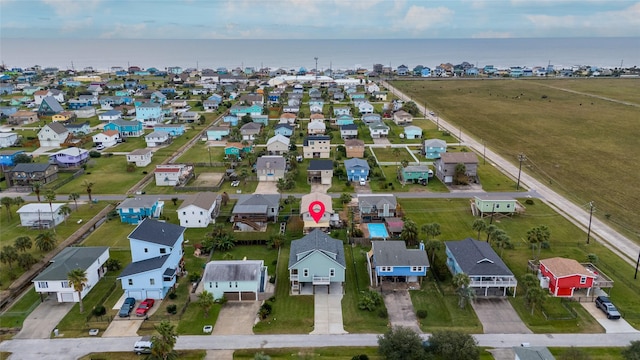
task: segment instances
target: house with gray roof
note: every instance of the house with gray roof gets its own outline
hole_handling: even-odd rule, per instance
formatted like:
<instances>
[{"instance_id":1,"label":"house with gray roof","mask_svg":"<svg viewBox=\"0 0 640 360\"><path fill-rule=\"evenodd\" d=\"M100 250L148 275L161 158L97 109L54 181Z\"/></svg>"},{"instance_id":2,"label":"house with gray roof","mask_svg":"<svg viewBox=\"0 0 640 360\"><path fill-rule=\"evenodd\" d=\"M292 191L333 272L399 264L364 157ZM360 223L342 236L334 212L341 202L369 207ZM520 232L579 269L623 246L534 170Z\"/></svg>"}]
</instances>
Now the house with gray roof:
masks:
<instances>
[{"instance_id":1,"label":"house with gray roof","mask_svg":"<svg viewBox=\"0 0 640 360\"><path fill-rule=\"evenodd\" d=\"M464 165L464 174L467 178L469 182L477 182L477 170L479 163L478 159L475 153L471 152L446 152L441 154L440 158L434 161L435 173L436 177L445 184L452 184L455 182L456 172L456 167L460 164Z\"/></svg>"},{"instance_id":2,"label":"house with gray roof","mask_svg":"<svg viewBox=\"0 0 640 360\"><path fill-rule=\"evenodd\" d=\"M203 290L212 293L215 299L220 299L224 298L243 301L243 299L259 301L259 294L264 293L267 285L268 277L267 268L262 260L219 260L217 261L211 261L206 265L202 279L203 285Z\"/></svg>"},{"instance_id":3,"label":"house with gray roof","mask_svg":"<svg viewBox=\"0 0 640 360\"><path fill-rule=\"evenodd\" d=\"M507 296L507 289L512 289L514 298L517 285L517 281L514 275L499 256L492 248L488 242L480 241L470 238L458 241L445 241L445 249L447 257L446 265L454 276L459 273L467 274L471 280L470 285L476 292L476 296Z\"/></svg>"},{"instance_id":4,"label":"house with gray roof","mask_svg":"<svg viewBox=\"0 0 640 360\"><path fill-rule=\"evenodd\" d=\"M146 298L163 299L168 293L174 289L177 282L177 278L184 273L183 264L183 247L185 227L166 222L162 222L146 217L129 235L132 262L124 268L118 277L120 281L126 297L132 297L139 301Z\"/></svg>"},{"instance_id":5,"label":"house with gray roof","mask_svg":"<svg viewBox=\"0 0 640 360\"><path fill-rule=\"evenodd\" d=\"M344 252L344 246L342 241L332 238L320 230L316 229L311 232L302 238L291 242L288 268L291 286L291 292L300 294L304 292L309 292L315 294L316 286L327 286L330 292L331 284L337 284L342 288L346 279L345 276L346 264Z\"/></svg>"},{"instance_id":6,"label":"house with gray roof","mask_svg":"<svg viewBox=\"0 0 640 360\"><path fill-rule=\"evenodd\" d=\"M256 166L256 174L259 181L276 182L280 179L283 179L286 172L286 160L283 156L275 155L271 155L267 156L265 155L257 159Z\"/></svg>"},{"instance_id":7,"label":"house with gray roof","mask_svg":"<svg viewBox=\"0 0 640 360\"><path fill-rule=\"evenodd\" d=\"M180 225L187 228L202 228L206 227L211 223L215 223L215 219L218 215L220 207L220 197L217 193L211 192L202 192L190 195L185 199L177 210L178 218L180 221Z\"/></svg>"},{"instance_id":8,"label":"house with gray roof","mask_svg":"<svg viewBox=\"0 0 640 360\"><path fill-rule=\"evenodd\" d=\"M512 347L515 354L515 360L555 360L555 357L551 353L546 347L537 347L521 346L516 347Z\"/></svg>"},{"instance_id":9,"label":"house with gray roof","mask_svg":"<svg viewBox=\"0 0 640 360\"><path fill-rule=\"evenodd\" d=\"M61 147L61 144L64 143L69 136L70 132L62 123L56 122L52 122L43 126L41 130L38 133L38 138L41 147Z\"/></svg>"},{"instance_id":10,"label":"house with gray roof","mask_svg":"<svg viewBox=\"0 0 640 360\"><path fill-rule=\"evenodd\" d=\"M430 264L423 244L421 243L419 249L407 249L404 241L400 240L390 240L388 241L372 241L372 248L367 257L371 286L377 286L384 281L390 281L394 282L399 281L416 283L426 276Z\"/></svg>"},{"instance_id":11,"label":"house with gray roof","mask_svg":"<svg viewBox=\"0 0 640 360\"><path fill-rule=\"evenodd\" d=\"M280 194L253 194L251 195L241 195L233 208L232 213L234 225L234 229L242 231L262 231L266 230L266 226L269 221L275 222L278 217L280 202Z\"/></svg>"},{"instance_id":12,"label":"house with gray roof","mask_svg":"<svg viewBox=\"0 0 640 360\"><path fill-rule=\"evenodd\" d=\"M34 183L46 184L51 182L58 178L58 166L54 164L44 163L19 163L9 170L5 171L7 184L9 187L14 186L25 186L32 187Z\"/></svg>"},{"instance_id":13,"label":"house with gray roof","mask_svg":"<svg viewBox=\"0 0 640 360\"><path fill-rule=\"evenodd\" d=\"M358 200L358 207L359 213L363 222L379 221L389 217L396 217L397 200L393 194L358 194L357 198Z\"/></svg>"},{"instance_id":14,"label":"house with gray roof","mask_svg":"<svg viewBox=\"0 0 640 360\"><path fill-rule=\"evenodd\" d=\"M307 179L309 184L316 183L327 185L331 185L332 181L333 173L333 160L315 159L309 160L309 165L307 171Z\"/></svg>"},{"instance_id":15,"label":"house with gray roof","mask_svg":"<svg viewBox=\"0 0 640 360\"><path fill-rule=\"evenodd\" d=\"M50 260L50 265L32 280L36 292L46 297L49 294L55 294L56 298L58 302L79 302L81 298L85 297L104 275L107 271L105 264L110 255L108 247L67 247ZM87 281L79 295L68 281L68 273L75 269L80 269L86 272Z\"/></svg>"}]
</instances>

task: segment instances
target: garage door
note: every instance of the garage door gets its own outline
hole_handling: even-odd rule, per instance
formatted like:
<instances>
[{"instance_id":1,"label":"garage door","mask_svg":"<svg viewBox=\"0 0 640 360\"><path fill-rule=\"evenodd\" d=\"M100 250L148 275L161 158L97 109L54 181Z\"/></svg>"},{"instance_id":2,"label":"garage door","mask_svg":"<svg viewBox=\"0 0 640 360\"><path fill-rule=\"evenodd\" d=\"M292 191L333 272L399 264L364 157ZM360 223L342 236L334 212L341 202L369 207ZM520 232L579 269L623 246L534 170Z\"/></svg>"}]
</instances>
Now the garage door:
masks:
<instances>
[{"instance_id":1,"label":"garage door","mask_svg":"<svg viewBox=\"0 0 640 360\"><path fill-rule=\"evenodd\" d=\"M162 299L162 295L161 291L155 290L153 291L148 291L146 292L146 296L147 298L156 299Z\"/></svg>"},{"instance_id":2,"label":"garage door","mask_svg":"<svg viewBox=\"0 0 640 360\"><path fill-rule=\"evenodd\" d=\"M143 300L142 292L140 291L128 291L127 293L127 297L132 297L136 299L137 300Z\"/></svg>"},{"instance_id":3,"label":"garage door","mask_svg":"<svg viewBox=\"0 0 640 360\"><path fill-rule=\"evenodd\" d=\"M74 293L60 293L60 302L75 302L74 295Z\"/></svg>"},{"instance_id":4,"label":"garage door","mask_svg":"<svg viewBox=\"0 0 640 360\"><path fill-rule=\"evenodd\" d=\"M445 176L445 178L444 182L447 183L452 183L453 181L453 177L451 176Z\"/></svg>"}]
</instances>

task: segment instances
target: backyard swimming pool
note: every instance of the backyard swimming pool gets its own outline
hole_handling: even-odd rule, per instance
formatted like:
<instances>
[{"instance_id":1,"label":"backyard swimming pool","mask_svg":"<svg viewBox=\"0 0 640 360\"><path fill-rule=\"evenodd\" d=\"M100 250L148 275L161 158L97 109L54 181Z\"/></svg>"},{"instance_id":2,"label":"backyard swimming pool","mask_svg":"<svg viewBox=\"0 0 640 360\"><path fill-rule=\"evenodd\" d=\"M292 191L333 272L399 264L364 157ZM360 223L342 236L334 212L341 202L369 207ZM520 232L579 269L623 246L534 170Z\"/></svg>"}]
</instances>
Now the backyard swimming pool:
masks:
<instances>
[{"instance_id":1,"label":"backyard swimming pool","mask_svg":"<svg viewBox=\"0 0 640 360\"><path fill-rule=\"evenodd\" d=\"M367 224L369 232L369 238L381 238L388 239L389 237L386 227L384 223L370 223L368 224Z\"/></svg>"}]
</instances>

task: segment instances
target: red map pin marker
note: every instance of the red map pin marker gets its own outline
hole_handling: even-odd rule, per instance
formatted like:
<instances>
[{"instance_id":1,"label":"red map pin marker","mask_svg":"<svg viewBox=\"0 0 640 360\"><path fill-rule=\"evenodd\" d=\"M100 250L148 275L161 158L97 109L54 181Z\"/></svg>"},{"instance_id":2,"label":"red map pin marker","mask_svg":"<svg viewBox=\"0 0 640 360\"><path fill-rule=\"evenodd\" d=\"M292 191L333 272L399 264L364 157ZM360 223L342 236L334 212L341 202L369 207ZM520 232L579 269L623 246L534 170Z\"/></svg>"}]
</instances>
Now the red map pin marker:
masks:
<instances>
[{"instance_id":1,"label":"red map pin marker","mask_svg":"<svg viewBox=\"0 0 640 360\"><path fill-rule=\"evenodd\" d=\"M325 205L320 201L313 201L309 206L308 210L311 216L314 220L317 224L325 213ZM318 209L316 212L316 208Z\"/></svg>"}]
</instances>

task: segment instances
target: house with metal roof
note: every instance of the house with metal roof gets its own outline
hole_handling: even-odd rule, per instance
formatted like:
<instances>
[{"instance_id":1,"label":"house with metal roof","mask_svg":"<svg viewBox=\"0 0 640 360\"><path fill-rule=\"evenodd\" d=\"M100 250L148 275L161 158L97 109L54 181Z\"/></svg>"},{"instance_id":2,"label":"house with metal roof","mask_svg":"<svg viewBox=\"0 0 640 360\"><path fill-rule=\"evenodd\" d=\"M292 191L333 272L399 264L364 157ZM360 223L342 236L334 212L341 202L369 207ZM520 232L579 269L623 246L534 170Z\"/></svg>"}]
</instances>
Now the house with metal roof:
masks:
<instances>
[{"instance_id":1,"label":"house with metal roof","mask_svg":"<svg viewBox=\"0 0 640 360\"><path fill-rule=\"evenodd\" d=\"M369 222L382 220L389 217L396 217L397 200L393 194L357 194L358 204L358 212L363 222Z\"/></svg>"},{"instance_id":2,"label":"house with metal roof","mask_svg":"<svg viewBox=\"0 0 640 360\"><path fill-rule=\"evenodd\" d=\"M415 283L425 277L430 264L423 244L421 243L419 249L407 249L404 241L400 240L391 240L387 241L372 241L372 247L368 254L367 259L371 286L377 286L384 281L390 281L394 282L399 281Z\"/></svg>"},{"instance_id":3,"label":"house with metal roof","mask_svg":"<svg viewBox=\"0 0 640 360\"><path fill-rule=\"evenodd\" d=\"M425 155L427 159L437 159L441 157L441 154L446 152L447 146L446 141L439 139L428 139L423 142L423 147L422 151Z\"/></svg>"},{"instance_id":4,"label":"house with metal roof","mask_svg":"<svg viewBox=\"0 0 640 360\"><path fill-rule=\"evenodd\" d=\"M32 280L36 292L45 297L50 294L54 294L58 302L79 302L81 298L85 297L104 275L107 271L105 263L110 257L109 247L67 247L50 260L50 265ZM75 269L85 270L87 281L79 294L68 281L68 273Z\"/></svg>"},{"instance_id":5,"label":"house with metal roof","mask_svg":"<svg viewBox=\"0 0 640 360\"><path fill-rule=\"evenodd\" d=\"M310 293L315 294L316 286L326 286L330 293L332 284L339 286L341 294L346 277L345 278L346 265L343 241L332 238L317 228L302 238L291 242L288 268L291 286L291 292L300 294L305 293Z\"/></svg>"},{"instance_id":6,"label":"house with metal roof","mask_svg":"<svg viewBox=\"0 0 640 360\"><path fill-rule=\"evenodd\" d=\"M38 137L41 147L61 147L61 144L64 143L70 134L69 130L62 124L57 122L52 122L43 126L41 130L38 133Z\"/></svg>"},{"instance_id":7,"label":"house with metal roof","mask_svg":"<svg viewBox=\"0 0 640 360\"><path fill-rule=\"evenodd\" d=\"M244 299L259 301L259 295L265 292L267 286L268 276L267 267L262 260L219 260L217 261L211 261L206 265L202 279L203 285L203 290L212 293L215 299L220 299L224 298L242 301Z\"/></svg>"},{"instance_id":8,"label":"house with metal roof","mask_svg":"<svg viewBox=\"0 0 640 360\"><path fill-rule=\"evenodd\" d=\"M435 172L436 177L445 184L452 184L455 182L456 168L459 164L463 164L465 169L464 174L467 178L469 182L477 182L477 169L479 164L477 156L472 152L446 152L441 154L441 157L434 162Z\"/></svg>"},{"instance_id":9,"label":"house with metal roof","mask_svg":"<svg viewBox=\"0 0 640 360\"><path fill-rule=\"evenodd\" d=\"M446 264L452 274L464 273L470 277L470 287L474 288L477 296L507 296L507 289L511 289L515 298L517 283L516 277L493 249L488 242L480 241L470 238L458 241L445 241L445 250L447 257Z\"/></svg>"},{"instance_id":10,"label":"house with metal roof","mask_svg":"<svg viewBox=\"0 0 640 360\"><path fill-rule=\"evenodd\" d=\"M234 229L242 231L262 231L266 230L267 223L270 221L276 222L278 216L280 203L280 194L253 194L251 195L241 195L233 208L232 213L234 225Z\"/></svg>"},{"instance_id":11,"label":"house with metal roof","mask_svg":"<svg viewBox=\"0 0 640 360\"><path fill-rule=\"evenodd\" d=\"M132 297L139 301L146 298L162 299L175 287L178 277L184 273L183 246L185 227L166 222L162 222L146 217L128 236L131 251L132 261L118 276L126 297Z\"/></svg>"},{"instance_id":12,"label":"house with metal roof","mask_svg":"<svg viewBox=\"0 0 640 360\"><path fill-rule=\"evenodd\" d=\"M58 166L54 164L42 163L18 163L12 169L5 171L7 184L9 187L14 186L21 186L32 187L34 183L46 184L51 182L58 178Z\"/></svg>"},{"instance_id":13,"label":"house with metal roof","mask_svg":"<svg viewBox=\"0 0 640 360\"><path fill-rule=\"evenodd\" d=\"M52 228L63 222L67 216L59 212L60 208L67 203L32 203L24 205L19 209L17 211L20 217L21 226L26 227L40 229L47 228Z\"/></svg>"},{"instance_id":14,"label":"house with metal roof","mask_svg":"<svg viewBox=\"0 0 640 360\"><path fill-rule=\"evenodd\" d=\"M257 159L256 164L256 174L259 181L264 182L276 182L284 178L286 171L287 163L286 165L286 160L283 156L277 155L265 155Z\"/></svg>"},{"instance_id":15,"label":"house with metal roof","mask_svg":"<svg viewBox=\"0 0 640 360\"><path fill-rule=\"evenodd\" d=\"M164 205L164 201L161 201L156 198L144 197L138 198L127 198L119 204L116 208L121 219L121 222L136 225L144 219L148 217L159 218L162 213Z\"/></svg>"}]
</instances>

